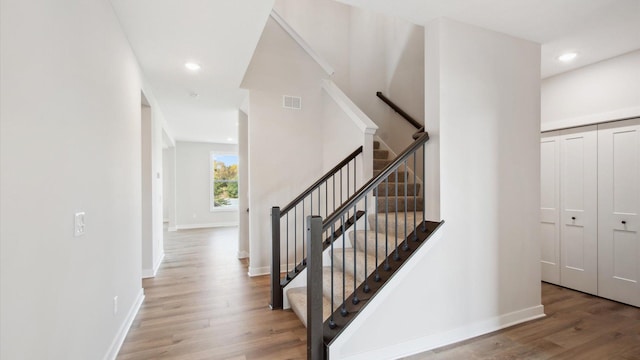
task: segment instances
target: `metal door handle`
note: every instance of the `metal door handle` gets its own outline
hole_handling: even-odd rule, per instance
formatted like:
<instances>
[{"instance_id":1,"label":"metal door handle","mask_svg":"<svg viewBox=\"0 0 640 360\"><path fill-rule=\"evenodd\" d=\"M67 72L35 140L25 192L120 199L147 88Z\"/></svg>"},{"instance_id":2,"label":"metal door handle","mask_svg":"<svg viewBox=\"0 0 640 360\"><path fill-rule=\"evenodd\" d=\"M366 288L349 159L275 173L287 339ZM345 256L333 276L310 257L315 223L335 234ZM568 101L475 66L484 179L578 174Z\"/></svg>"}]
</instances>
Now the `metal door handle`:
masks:
<instances>
[{"instance_id":1,"label":"metal door handle","mask_svg":"<svg viewBox=\"0 0 640 360\"><path fill-rule=\"evenodd\" d=\"M622 224L626 224L626 221L624 220L621 221Z\"/></svg>"},{"instance_id":2,"label":"metal door handle","mask_svg":"<svg viewBox=\"0 0 640 360\"><path fill-rule=\"evenodd\" d=\"M571 217L572 220L576 220L576 217L572 216L574 217Z\"/></svg>"}]
</instances>

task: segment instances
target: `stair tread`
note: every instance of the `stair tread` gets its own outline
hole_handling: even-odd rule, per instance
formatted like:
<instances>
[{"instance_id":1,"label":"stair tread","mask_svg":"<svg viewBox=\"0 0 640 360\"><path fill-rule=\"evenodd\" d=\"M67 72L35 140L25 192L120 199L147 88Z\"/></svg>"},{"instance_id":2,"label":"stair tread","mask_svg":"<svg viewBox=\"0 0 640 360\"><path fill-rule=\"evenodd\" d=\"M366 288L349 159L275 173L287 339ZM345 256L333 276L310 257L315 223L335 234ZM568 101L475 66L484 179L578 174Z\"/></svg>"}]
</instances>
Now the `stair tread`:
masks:
<instances>
[{"instance_id":1,"label":"stair tread","mask_svg":"<svg viewBox=\"0 0 640 360\"><path fill-rule=\"evenodd\" d=\"M408 213L398 212L397 221L397 233L399 238L402 239L406 238L404 229L405 219L405 214L406 214L407 234L410 234L414 229L413 225L414 223L414 217L416 225L417 224L421 223L423 214L422 211L415 211L415 217L413 211L406 212ZM390 237L395 239L396 229L396 219L395 212L390 212L388 218L385 220L385 219L384 213L378 213L378 231L382 232L386 230ZM369 228L375 231L376 214L374 213L369 214L368 220ZM385 221L387 221L388 225L388 229L385 229Z\"/></svg>"},{"instance_id":2,"label":"stair tread","mask_svg":"<svg viewBox=\"0 0 640 360\"><path fill-rule=\"evenodd\" d=\"M355 269L357 283L358 285L364 281L366 277L375 271L377 266L375 256L366 253L362 250L350 248L338 248L340 249L334 249L333 259L334 257L334 265L340 268L344 271L352 276L354 275L354 254L355 252L355 257L356 271ZM364 271L365 265L365 257L367 261L367 272ZM344 264L343 261L343 254L344 256ZM378 260L381 260L379 256Z\"/></svg>"},{"instance_id":3,"label":"stair tread","mask_svg":"<svg viewBox=\"0 0 640 360\"><path fill-rule=\"evenodd\" d=\"M344 301L342 284L343 276L344 273L344 279L345 287L344 292L347 297L354 292L354 279L352 275L348 273L340 271L339 269L334 269L333 272L334 282L333 286L334 294L334 306L338 306ZM330 299L331 297L331 269L328 265L323 268L323 292L324 296Z\"/></svg>"},{"instance_id":4,"label":"stair tread","mask_svg":"<svg viewBox=\"0 0 640 360\"><path fill-rule=\"evenodd\" d=\"M286 294L290 304L291 308L303 323L306 328L307 326L307 287L298 287L287 290ZM330 300L323 296L323 320L328 319L332 312L331 309L331 304Z\"/></svg>"}]
</instances>

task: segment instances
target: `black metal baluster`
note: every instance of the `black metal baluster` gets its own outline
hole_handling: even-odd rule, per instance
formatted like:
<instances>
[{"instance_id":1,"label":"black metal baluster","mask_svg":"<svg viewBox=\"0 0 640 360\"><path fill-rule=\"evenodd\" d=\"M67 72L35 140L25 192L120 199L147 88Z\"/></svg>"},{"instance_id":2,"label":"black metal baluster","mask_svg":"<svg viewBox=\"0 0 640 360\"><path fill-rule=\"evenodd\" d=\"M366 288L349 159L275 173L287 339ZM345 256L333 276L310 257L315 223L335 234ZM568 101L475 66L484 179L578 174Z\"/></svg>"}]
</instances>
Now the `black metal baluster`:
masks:
<instances>
[{"instance_id":1,"label":"black metal baluster","mask_svg":"<svg viewBox=\"0 0 640 360\"><path fill-rule=\"evenodd\" d=\"M408 190L408 164L406 159L404 162L405 173L404 171L404 241L403 250L408 252L409 248L408 240L407 223L408 200L407 196Z\"/></svg>"},{"instance_id":2,"label":"black metal baluster","mask_svg":"<svg viewBox=\"0 0 640 360\"><path fill-rule=\"evenodd\" d=\"M379 221L378 200L380 199L379 190L379 183L378 186L377 195L375 201L375 257L375 261L376 261L375 265L376 269L375 271L376 273L374 279L378 283L381 279L378 268L379 262L378 258L379 240L379 231L378 229L379 225Z\"/></svg>"},{"instance_id":3,"label":"black metal baluster","mask_svg":"<svg viewBox=\"0 0 640 360\"><path fill-rule=\"evenodd\" d=\"M335 202L336 198L335 183L335 173L332 177L333 183L332 189L333 195L333 212L335 212L336 207Z\"/></svg>"},{"instance_id":4,"label":"black metal baluster","mask_svg":"<svg viewBox=\"0 0 640 360\"><path fill-rule=\"evenodd\" d=\"M395 251L394 260L398 261L400 258L398 246L398 180L399 182L398 168L396 168L395 171L395 198L394 196L395 202L394 216L395 222Z\"/></svg>"},{"instance_id":5,"label":"black metal baluster","mask_svg":"<svg viewBox=\"0 0 640 360\"><path fill-rule=\"evenodd\" d=\"M335 307L334 304L334 255L334 249L335 224L331 224L331 245L330 270L331 294L330 298L331 306L330 312L331 314L329 320L329 326L331 329L335 329L337 325L336 324L333 315Z\"/></svg>"},{"instance_id":6,"label":"black metal baluster","mask_svg":"<svg viewBox=\"0 0 640 360\"><path fill-rule=\"evenodd\" d=\"M384 197L385 205L385 261L384 270L388 271L389 270L391 269L388 259L389 256L388 251L388 231L389 233L388 224L388 213L389 199L388 188L389 178L388 176L385 180L385 188L387 189L387 193L385 199Z\"/></svg>"},{"instance_id":7,"label":"black metal baluster","mask_svg":"<svg viewBox=\"0 0 640 360\"><path fill-rule=\"evenodd\" d=\"M297 204L294 208L294 273L297 273L297 224Z\"/></svg>"},{"instance_id":8,"label":"black metal baluster","mask_svg":"<svg viewBox=\"0 0 640 360\"><path fill-rule=\"evenodd\" d=\"M417 200L418 196L417 183L417 166L416 168L417 160L417 152L413 152L414 174L413 178L414 184L414 193L413 197L414 201L414 241L418 242L418 238L417 231L418 231L417 224ZM424 183L424 178L423 180L423 185ZM424 193L424 188L423 191Z\"/></svg>"},{"instance_id":9,"label":"black metal baluster","mask_svg":"<svg viewBox=\"0 0 640 360\"><path fill-rule=\"evenodd\" d=\"M286 267L286 279L290 281L289 270L289 221L289 212L287 212L286 217Z\"/></svg>"},{"instance_id":10,"label":"black metal baluster","mask_svg":"<svg viewBox=\"0 0 640 360\"><path fill-rule=\"evenodd\" d=\"M344 213L341 217L342 241L342 267L343 265L342 274L342 302L341 315L345 317L348 313L346 307L346 271L345 266L346 262L345 251L345 226L346 224L344 218Z\"/></svg>"},{"instance_id":11,"label":"black metal baluster","mask_svg":"<svg viewBox=\"0 0 640 360\"><path fill-rule=\"evenodd\" d=\"M353 280L354 286L354 295L352 301L354 305L360 302L359 298L358 300L356 289L357 291L357 245L356 247L357 241L357 207L354 203L353 211L354 215L353 214L354 222L353 224L354 228L353 235L354 233L353 250L353 257L354 263L353 267L354 281Z\"/></svg>"},{"instance_id":12,"label":"black metal baluster","mask_svg":"<svg viewBox=\"0 0 640 360\"><path fill-rule=\"evenodd\" d=\"M302 244L302 264L305 264L305 242L303 239ZM305 207L305 199L303 199L302 202L302 214L303 222L305 218L306 220ZM294 263L294 265L297 273L298 266L297 262Z\"/></svg>"},{"instance_id":13,"label":"black metal baluster","mask_svg":"<svg viewBox=\"0 0 640 360\"><path fill-rule=\"evenodd\" d=\"M422 232L426 232L427 228L426 227L426 217L424 209L423 208L422 215ZM425 178L426 170L426 166L423 166L422 176L423 182L423 188L424 188L424 184L426 183L426 176ZM423 162L425 162L424 159L426 159L426 143L423 143L422 147L423 151ZM423 198L423 203L426 198L426 196L425 195ZM423 193L426 195L426 191L423 189Z\"/></svg>"},{"instance_id":14,"label":"black metal baluster","mask_svg":"<svg viewBox=\"0 0 640 360\"><path fill-rule=\"evenodd\" d=\"M367 204L368 194L364 199L364 212L365 210L364 219L364 268L365 274L364 281L365 283L363 289L364 293L368 293L370 290L370 288L367 281L368 277L368 265L367 267L368 253L367 251L368 247L368 239L367 235L368 227L368 223L367 219L368 213L368 208ZM354 233L354 243L357 239Z\"/></svg>"}]
</instances>

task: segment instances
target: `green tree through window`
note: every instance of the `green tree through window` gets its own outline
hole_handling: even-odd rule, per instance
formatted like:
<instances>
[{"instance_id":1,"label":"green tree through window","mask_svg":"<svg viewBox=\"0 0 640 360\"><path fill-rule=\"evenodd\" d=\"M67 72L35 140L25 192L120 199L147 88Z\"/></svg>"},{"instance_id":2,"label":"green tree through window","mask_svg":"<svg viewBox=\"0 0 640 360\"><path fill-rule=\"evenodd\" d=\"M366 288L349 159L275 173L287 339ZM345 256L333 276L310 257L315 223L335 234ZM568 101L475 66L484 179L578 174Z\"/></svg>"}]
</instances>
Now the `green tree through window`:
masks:
<instances>
[{"instance_id":1,"label":"green tree through window","mask_svg":"<svg viewBox=\"0 0 640 360\"><path fill-rule=\"evenodd\" d=\"M212 209L237 208L238 204L238 156L226 154L212 154L212 175L212 192L211 196L212 200Z\"/></svg>"}]
</instances>

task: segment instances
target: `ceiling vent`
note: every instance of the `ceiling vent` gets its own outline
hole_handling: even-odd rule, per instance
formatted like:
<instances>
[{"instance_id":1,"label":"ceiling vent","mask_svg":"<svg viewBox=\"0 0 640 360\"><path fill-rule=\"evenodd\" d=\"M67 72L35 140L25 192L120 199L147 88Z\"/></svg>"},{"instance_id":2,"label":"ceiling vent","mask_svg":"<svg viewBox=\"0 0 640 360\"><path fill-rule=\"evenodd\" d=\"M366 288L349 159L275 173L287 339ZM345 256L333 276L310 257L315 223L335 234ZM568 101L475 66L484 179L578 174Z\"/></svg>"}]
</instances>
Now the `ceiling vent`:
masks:
<instances>
[{"instance_id":1,"label":"ceiling vent","mask_svg":"<svg viewBox=\"0 0 640 360\"><path fill-rule=\"evenodd\" d=\"M283 98L283 108L299 110L301 109L301 97L290 96L284 95Z\"/></svg>"}]
</instances>

